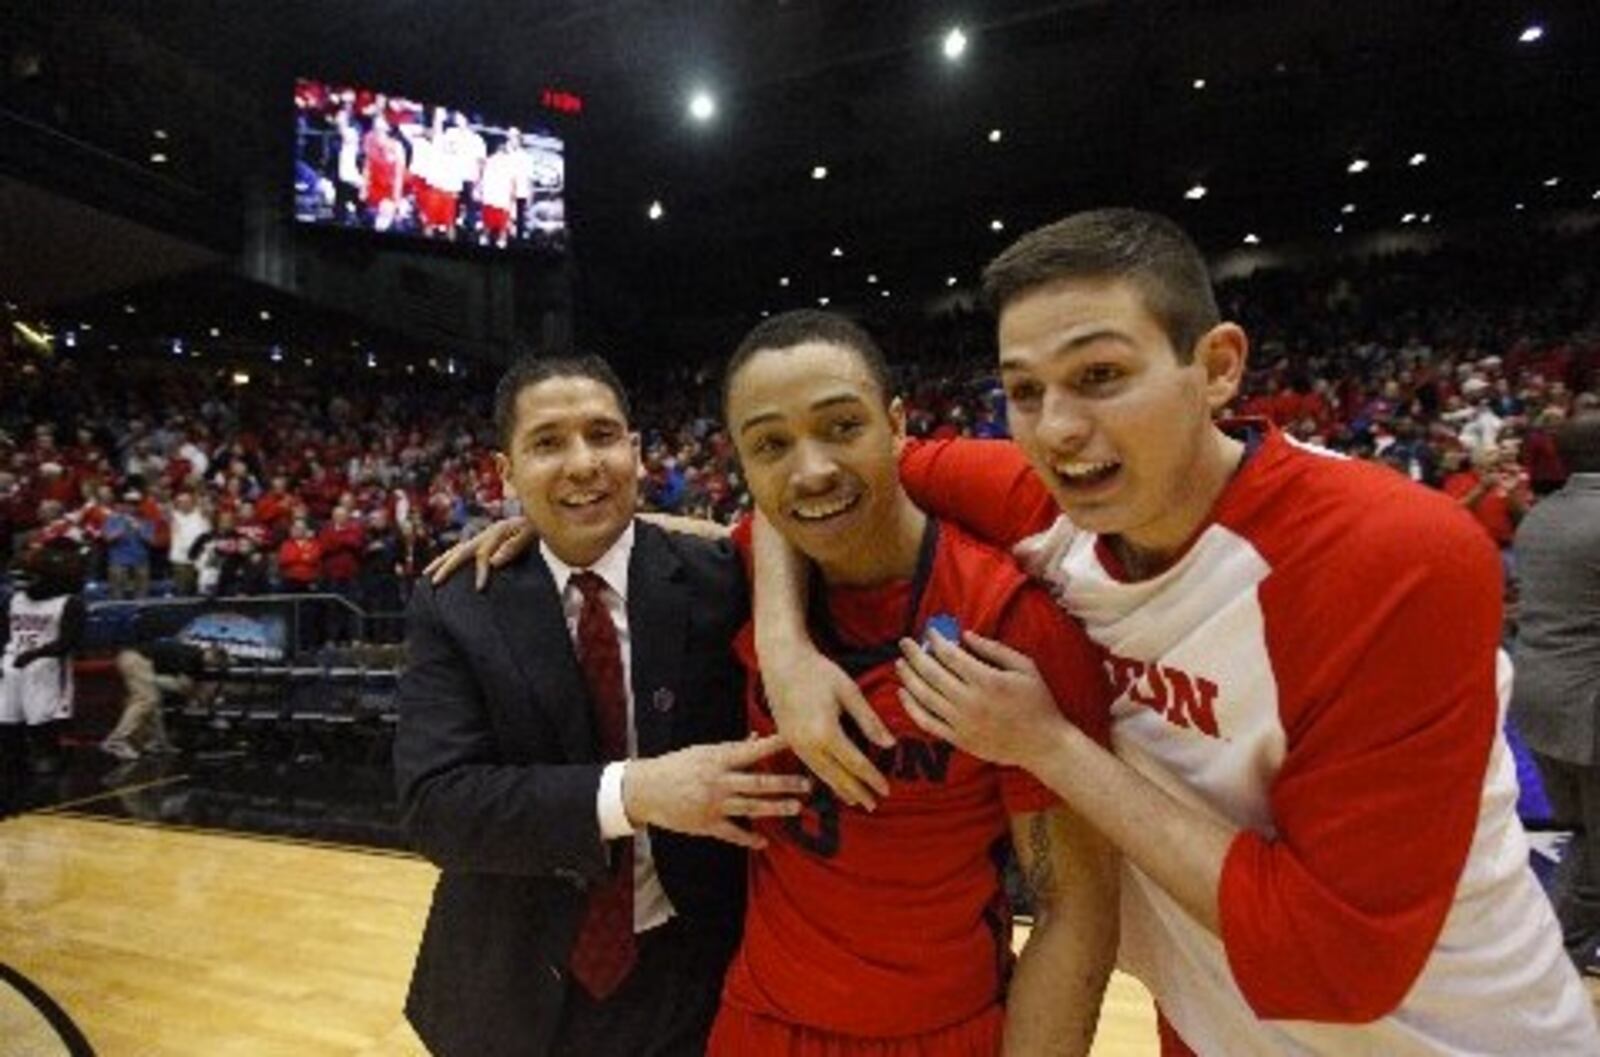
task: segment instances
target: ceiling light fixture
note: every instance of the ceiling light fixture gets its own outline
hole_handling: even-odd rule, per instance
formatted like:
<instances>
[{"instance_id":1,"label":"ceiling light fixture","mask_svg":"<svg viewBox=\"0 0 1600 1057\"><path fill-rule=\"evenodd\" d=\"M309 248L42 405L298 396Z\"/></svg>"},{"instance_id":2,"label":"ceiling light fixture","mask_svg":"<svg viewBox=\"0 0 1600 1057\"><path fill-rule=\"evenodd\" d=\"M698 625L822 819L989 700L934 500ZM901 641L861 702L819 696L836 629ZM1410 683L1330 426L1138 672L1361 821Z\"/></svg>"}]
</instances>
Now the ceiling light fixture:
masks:
<instances>
[{"instance_id":1,"label":"ceiling light fixture","mask_svg":"<svg viewBox=\"0 0 1600 1057\"><path fill-rule=\"evenodd\" d=\"M811 171L811 177L815 180L823 180L827 178L828 174L828 170L826 166L822 165L815 165Z\"/></svg>"},{"instance_id":2,"label":"ceiling light fixture","mask_svg":"<svg viewBox=\"0 0 1600 1057\"><path fill-rule=\"evenodd\" d=\"M1259 237L1253 233L1248 233L1243 237L1243 242L1248 245L1258 245L1260 241Z\"/></svg>"},{"instance_id":3,"label":"ceiling light fixture","mask_svg":"<svg viewBox=\"0 0 1600 1057\"><path fill-rule=\"evenodd\" d=\"M1207 86L1207 81L1203 78L1197 78L1193 80L1192 85L1193 89L1197 91L1204 90Z\"/></svg>"},{"instance_id":4,"label":"ceiling light fixture","mask_svg":"<svg viewBox=\"0 0 1600 1057\"><path fill-rule=\"evenodd\" d=\"M1549 188L1553 188L1559 185L1560 181L1560 177L1553 176L1543 181L1543 186Z\"/></svg>"},{"instance_id":5,"label":"ceiling light fixture","mask_svg":"<svg viewBox=\"0 0 1600 1057\"><path fill-rule=\"evenodd\" d=\"M843 258L844 252L840 246L835 246L831 251L830 256L837 258Z\"/></svg>"},{"instance_id":6,"label":"ceiling light fixture","mask_svg":"<svg viewBox=\"0 0 1600 1057\"><path fill-rule=\"evenodd\" d=\"M1341 212L1346 215L1354 214L1357 210L1357 207L1355 203L1347 203L1341 208Z\"/></svg>"},{"instance_id":7,"label":"ceiling light fixture","mask_svg":"<svg viewBox=\"0 0 1600 1057\"><path fill-rule=\"evenodd\" d=\"M1545 31L1543 26L1538 24L1531 24L1522 30L1518 38L1520 43L1525 44L1535 43L1543 38Z\"/></svg>"},{"instance_id":8,"label":"ceiling light fixture","mask_svg":"<svg viewBox=\"0 0 1600 1057\"><path fill-rule=\"evenodd\" d=\"M664 208L662 204L659 200L654 200L648 208L647 215L650 220L655 221L661 219L664 215Z\"/></svg>"},{"instance_id":9,"label":"ceiling light fixture","mask_svg":"<svg viewBox=\"0 0 1600 1057\"><path fill-rule=\"evenodd\" d=\"M830 304L830 298L826 296L821 296L817 299L819 305L825 307Z\"/></svg>"},{"instance_id":10,"label":"ceiling light fixture","mask_svg":"<svg viewBox=\"0 0 1600 1057\"><path fill-rule=\"evenodd\" d=\"M1004 224L1002 220L998 218L990 220L990 230L997 233L1004 230Z\"/></svg>"},{"instance_id":11,"label":"ceiling light fixture","mask_svg":"<svg viewBox=\"0 0 1600 1057\"><path fill-rule=\"evenodd\" d=\"M1426 153L1422 152L1416 152L1409 158L1408 162L1411 167L1418 167L1425 163L1428 159Z\"/></svg>"},{"instance_id":12,"label":"ceiling light fixture","mask_svg":"<svg viewBox=\"0 0 1600 1057\"><path fill-rule=\"evenodd\" d=\"M960 58L964 53L968 44L968 38L962 29L958 26L950 29L943 39L942 44L942 50L946 59L954 61Z\"/></svg>"},{"instance_id":13,"label":"ceiling light fixture","mask_svg":"<svg viewBox=\"0 0 1600 1057\"><path fill-rule=\"evenodd\" d=\"M987 138L989 143L993 144L1001 142L1003 138L1003 130L999 128L994 128L989 131Z\"/></svg>"},{"instance_id":14,"label":"ceiling light fixture","mask_svg":"<svg viewBox=\"0 0 1600 1057\"><path fill-rule=\"evenodd\" d=\"M953 287L957 285L957 277L953 276L948 276L946 282L947 287Z\"/></svg>"},{"instance_id":15,"label":"ceiling light fixture","mask_svg":"<svg viewBox=\"0 0 1600 1057\"><path fill-rule=\"evenodd\" d=\"M1367 159L1358 157L1352 160L1347 167L1348 173L1357 174L1367 171L1370 164Z\"/></svg>"},{"instance_id":16,"label":"ceiling light fixture","mask_svg":"<svg viewBox=\"0 0 1600 1057\"><path fill-rule=\"evenodd\" d=\"M878 278L876 274L869 274L866 279L868 284L875 284L878 282Z\"/></svg>"},{"instance_id":17,"label":"ceiling light fixture","mask_svg":"<svg viewBox=\"0 0 1600 1057\"><path fill-rule=\"evenodd\" d=\"M707 122L716 114L716 103L714 98L707 90L701 89L695 91L691 96L688 106L688 112L691 118L701 123Z\"/></svg>"},{"instance_id":18,"label":"ceiling light fixture","mask_svg":"<svg viewBox=\"0 0 1600 1057\"><path fill-rule=\"evenodd\" d=\"M1188 189L1183 196L1188 200L1197 201L1202 199L1208 194L1208 190L1203 184L1196 184Z\"/></svg>"}]
</instances>

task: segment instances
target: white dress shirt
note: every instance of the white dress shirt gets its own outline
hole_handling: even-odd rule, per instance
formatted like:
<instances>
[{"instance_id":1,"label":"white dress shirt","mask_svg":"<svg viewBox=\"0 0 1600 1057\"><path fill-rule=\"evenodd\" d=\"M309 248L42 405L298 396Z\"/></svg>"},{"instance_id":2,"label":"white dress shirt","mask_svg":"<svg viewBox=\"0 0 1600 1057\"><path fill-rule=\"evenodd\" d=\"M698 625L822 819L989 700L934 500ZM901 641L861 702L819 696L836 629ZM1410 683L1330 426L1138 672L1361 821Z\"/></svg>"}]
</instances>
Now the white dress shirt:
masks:
<instances>
[{"instance_id":1,"label":"white dress shirt","mask_svg":"<svg viewBox=\"0 0 1600 1057\"><path fill-rule=\"evenodd\" d=\"M577 571L592 572L605 582L604 600L617 632L622 662L628 724L628 757L635 758L638 749L632 681L631 640L627 611L628 572L636 532L632 523L599 560L585 570L572 567L558 558L542 540L539 548L558 588L568 629L576 644L577 625L583 604L582 592L570 582ZM603 768L596 807L602 839L609 840L632 835L634 840L634 932L642 933L667 921L675 913L656 872L647 829L635 830L627 816L622 795L622 783L627 761L613 761Z\"/></svg>"}]
</instances>

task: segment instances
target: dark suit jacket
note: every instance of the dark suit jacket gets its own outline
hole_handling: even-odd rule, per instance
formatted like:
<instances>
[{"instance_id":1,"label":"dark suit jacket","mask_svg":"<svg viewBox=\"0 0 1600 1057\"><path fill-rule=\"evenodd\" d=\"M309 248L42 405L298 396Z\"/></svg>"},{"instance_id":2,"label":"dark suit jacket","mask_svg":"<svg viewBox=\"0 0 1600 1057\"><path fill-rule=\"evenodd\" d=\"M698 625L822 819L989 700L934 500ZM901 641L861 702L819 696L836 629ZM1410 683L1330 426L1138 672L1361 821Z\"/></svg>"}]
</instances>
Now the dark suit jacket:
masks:
<instances>
[{"instance_id":1,"label":"dark suit jacket","mask_svg":"<svg viewBox=\"0 0 1600 1057\"><path fill-rule=\"evenodd\" d=\"M1514 535L1520 598L1511 714L1527 744L1542 754L1582 768L1600 765L1600 474L1572 474L1563 488L1543 499L1525 516Z\"/></svg>"},{"instance_id":2,"label":"dark suit jacket","mask_svg":"<svg viewBox=\"0 0 1600 1057\"><path fill-rule=\"evenodd\" d=\"M567 965L591 885L607 876L610 850L600 837L595 803L602 764L596 757L590 705L554 582L537 551L495 574L481 594L464 574L437 588L419 583L408 614L408 666L400 681L395 763L404 824L419 851L442 868L413 977L406 1013L424 1041L439 1057L539 1057L550 1052L567 991ZM671 534L639 521L629 568L631 675L639 756L651 757L689 744L739 739L745 734L740 677L729 643L748 614L748 589L730 546ZM743 851L724 843L651 830L652 851L664 889L685 925L727 934L730 955L743 917L744 873Z\"/></svg>"}]
</instances>

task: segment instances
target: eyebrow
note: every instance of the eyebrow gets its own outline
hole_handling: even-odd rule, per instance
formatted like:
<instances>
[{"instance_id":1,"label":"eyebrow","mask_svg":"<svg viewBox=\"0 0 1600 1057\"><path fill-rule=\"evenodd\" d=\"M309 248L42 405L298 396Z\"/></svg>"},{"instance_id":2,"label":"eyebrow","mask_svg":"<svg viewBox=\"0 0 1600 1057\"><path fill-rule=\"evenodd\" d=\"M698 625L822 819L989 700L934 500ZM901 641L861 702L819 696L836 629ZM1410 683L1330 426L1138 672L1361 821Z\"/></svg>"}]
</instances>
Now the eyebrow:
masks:
<instances>
[{"instance_id":1,"label":"eyebrow","mask_svg":"<svg viewBox=\"0 0 1600 1057\"><path fill-rule=\"evenodd\" d=\"M813 412L821 411L843 404L865 405L866 401L858 394L851 392L843 392L824 397L811 404L809 410ZM739 432L742 434L757 426L784 418L782 414L776 411L766 411L747 418L739 427Z\"/></svg>"},{"instance_id":2,"label":"eyebrow","mask_svg":"<svg viewBox=\"0 0 1600 1057\"><path fill-rule=\"evenodd\" d=\"M1056 345L1048 354L1052 357L1060 357L1069 355L1091 345L1107 340L1132 348L1134 344L1131 338L1121 331L1111 328L1101 328L1072 336ZM999 366L1001 371L1026 369L1027 365L1019 357L1009 356L1001 358Z\"/></svg>"}]
</instances>

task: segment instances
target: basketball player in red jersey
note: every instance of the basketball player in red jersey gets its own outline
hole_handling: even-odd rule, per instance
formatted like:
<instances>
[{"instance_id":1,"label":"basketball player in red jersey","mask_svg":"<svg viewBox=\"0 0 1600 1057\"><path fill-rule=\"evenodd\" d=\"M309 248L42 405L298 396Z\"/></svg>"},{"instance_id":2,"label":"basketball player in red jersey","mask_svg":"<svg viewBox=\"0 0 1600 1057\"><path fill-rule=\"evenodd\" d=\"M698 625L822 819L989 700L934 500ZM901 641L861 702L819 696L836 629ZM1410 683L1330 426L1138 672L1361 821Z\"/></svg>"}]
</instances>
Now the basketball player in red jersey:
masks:
<instances>
[{"instance_id":1,"label":"basketball player in red jersey","mask_svg":"<svg viewBox=\"0 0 1600 1057\"><path fill-rule=\"evenodd\" d=\"M814 563L810 630L854 679L898 743L874 754L892 789L875 812L844 806L824 789L802 817L756 826L769 840L766 854L750 860L751 891L743 943L731 967L708 1051L709 1057L933 1057L990 1054L1085 1054L1089 1049L1117 935L1115 861L1103 839L1022 771L987 764L919 732L897 700L896 641L903 636L952 638L977 629L1038 658L1064 712L1091 730L1107 731L1109 692L1088 638L1003 553L920 511L901 488L895 455L905 422L880 353L868 335L840 316L801 310L770 319L749 334L731 360L725 384L728 424L766 531L775 530ZM1036 900L1039 918L1011 979L1009 913L993 848L1009 835ZM749 718L752 730L773 731L748 624L735 647L750 671ZM752 526L748 521L735 532L748 557ZM799 770L794 756L779 756L774 769Z\"/></svg>"}]
</instances>

